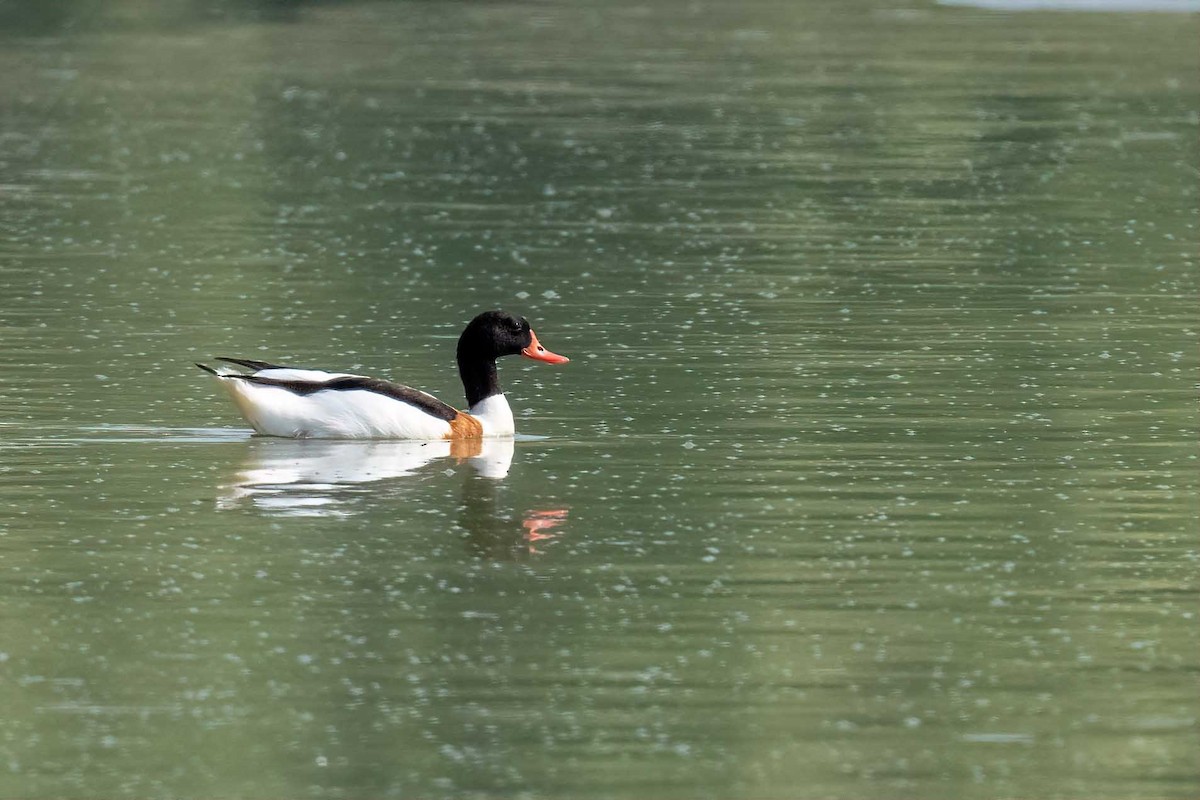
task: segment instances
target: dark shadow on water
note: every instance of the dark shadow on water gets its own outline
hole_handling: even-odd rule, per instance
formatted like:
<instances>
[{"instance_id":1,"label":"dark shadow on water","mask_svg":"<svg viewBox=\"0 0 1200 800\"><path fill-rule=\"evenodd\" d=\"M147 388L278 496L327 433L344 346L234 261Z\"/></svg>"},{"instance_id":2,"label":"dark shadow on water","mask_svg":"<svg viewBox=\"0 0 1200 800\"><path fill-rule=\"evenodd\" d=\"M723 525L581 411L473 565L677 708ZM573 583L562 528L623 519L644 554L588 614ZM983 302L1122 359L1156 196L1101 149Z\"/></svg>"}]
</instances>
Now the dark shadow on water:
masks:
<instances>
[{"instance_id":1,"label":"dark shadow on water","mask_svg":"<svg viewBox=\"0 0 1200 800\"><path fill-rule=\"evenodd\" d=\"M538 555L555 542L568 515L568 510L553 503L525 509L514 508L501 499L499 482L473 479L463 482L459 522L467 534L468 547L479 557L492 560L509 560Z\"/></svg>"}]
</instances>

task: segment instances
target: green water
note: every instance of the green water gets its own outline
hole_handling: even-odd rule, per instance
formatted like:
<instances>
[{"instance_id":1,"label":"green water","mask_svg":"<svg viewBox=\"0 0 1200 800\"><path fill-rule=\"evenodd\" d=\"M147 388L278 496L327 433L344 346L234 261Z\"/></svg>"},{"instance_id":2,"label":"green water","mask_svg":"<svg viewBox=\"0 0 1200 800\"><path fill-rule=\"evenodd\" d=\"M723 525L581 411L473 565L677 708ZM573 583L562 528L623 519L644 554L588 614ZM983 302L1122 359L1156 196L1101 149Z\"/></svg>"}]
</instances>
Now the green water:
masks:
<instances>
[{"instance_id":1,"label":"green water","mask_svg":"<svg viewBox=\"0 0 1200 800\"><path fill-rule=\"evenodd\" d=\"M1197 14L1000 12L919 3L367 3L153 4L127 1L0 7L0 797L1194 798L1200 790L1197 341L1200 60ZM462 403L452 348L465 321L489 306L526 314L546 346L573 359L560 369L509 360L500 367L522 437L473 459L403 443L290 442L255 438L193 362L222 354L378 374Z\"/></svg>"}]
</instances>

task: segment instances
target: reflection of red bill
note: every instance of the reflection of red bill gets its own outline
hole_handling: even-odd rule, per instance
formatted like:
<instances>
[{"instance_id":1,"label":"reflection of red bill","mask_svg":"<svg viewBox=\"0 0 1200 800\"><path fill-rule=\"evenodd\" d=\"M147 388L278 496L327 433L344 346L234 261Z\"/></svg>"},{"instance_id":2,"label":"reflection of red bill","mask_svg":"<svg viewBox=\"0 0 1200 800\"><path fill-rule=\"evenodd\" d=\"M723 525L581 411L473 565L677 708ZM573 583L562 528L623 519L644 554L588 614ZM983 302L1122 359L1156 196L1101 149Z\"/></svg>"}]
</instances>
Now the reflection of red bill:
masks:
<instances>
[{"instance_id":1,"label":"reflection of red bill","mask_svg":"<svg viewBox=\"0 0 1200 800\"><path fill-rule=\"evenodd\" d=\"M532 510L521 523L526 530L526 540L530 543L532 552L537 552L531 545L535 542L556 539L559 534L546 532L564 523L567 519L568 509L554 509L550 510Z\"/></svg>"}]
</instances>

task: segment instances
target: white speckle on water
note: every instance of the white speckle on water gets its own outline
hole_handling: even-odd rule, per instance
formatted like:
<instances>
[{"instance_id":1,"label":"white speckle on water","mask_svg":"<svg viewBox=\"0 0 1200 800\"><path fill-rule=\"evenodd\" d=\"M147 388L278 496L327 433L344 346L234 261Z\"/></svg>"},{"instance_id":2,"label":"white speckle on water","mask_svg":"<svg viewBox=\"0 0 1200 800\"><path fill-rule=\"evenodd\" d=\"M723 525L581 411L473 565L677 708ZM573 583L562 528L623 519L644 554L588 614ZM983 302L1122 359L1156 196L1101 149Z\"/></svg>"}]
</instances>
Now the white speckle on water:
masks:
<instances>
[{"instance_id":1,"label":"white speckle on water","mask_svg":"<svg viewBox=\"0 0 1200 800\"><path fill-rule=\"evenodd\" d=\"M989 743L1009 743L1030 744L1034 742L1034 738L1031 734L1013 733L1005 733L997 732L995 733L966 733L959 736L960 740L966 742Z\"/></svg>"}]
</instances>

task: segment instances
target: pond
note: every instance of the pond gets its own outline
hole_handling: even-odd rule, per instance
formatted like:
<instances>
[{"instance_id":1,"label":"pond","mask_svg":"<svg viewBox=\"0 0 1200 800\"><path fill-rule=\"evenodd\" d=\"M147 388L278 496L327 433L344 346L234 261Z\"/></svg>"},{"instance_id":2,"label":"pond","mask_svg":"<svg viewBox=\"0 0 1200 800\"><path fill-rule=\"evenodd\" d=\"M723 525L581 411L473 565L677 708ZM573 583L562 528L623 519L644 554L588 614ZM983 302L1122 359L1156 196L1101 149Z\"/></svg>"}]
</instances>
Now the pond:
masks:
<instances>
[{"instance_id":1,"label":"pond","mask_svg":"<svg viewBox=\"0 0 1200 800\"><path fill-rule=\"evenodd\" d=\"M112 0L0 8L0 221L0 762L0 797L1193 798L1200 786L1197 337L1200 73L1196 14L1114 3L1106 10L884 2L207 3ZM464 403L452 355L463 324L487 307L523 314L566 365L500 362L519 436L466 451L438 443L293 441L256 437L196 362L224 355L379 375Z\"/></svg>"}]
</instances>

